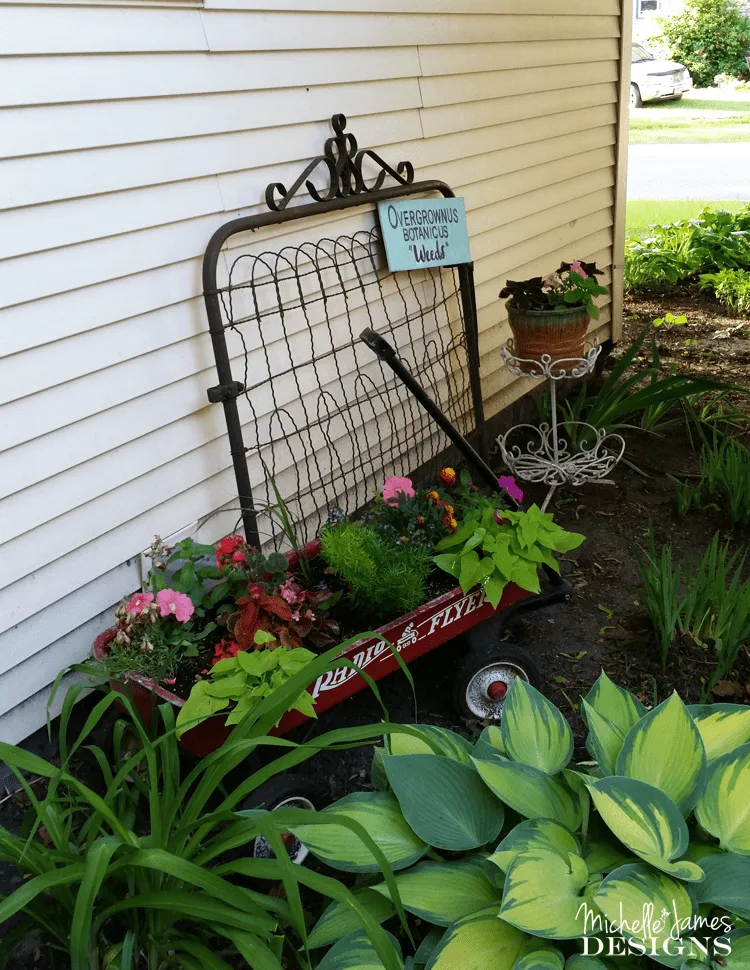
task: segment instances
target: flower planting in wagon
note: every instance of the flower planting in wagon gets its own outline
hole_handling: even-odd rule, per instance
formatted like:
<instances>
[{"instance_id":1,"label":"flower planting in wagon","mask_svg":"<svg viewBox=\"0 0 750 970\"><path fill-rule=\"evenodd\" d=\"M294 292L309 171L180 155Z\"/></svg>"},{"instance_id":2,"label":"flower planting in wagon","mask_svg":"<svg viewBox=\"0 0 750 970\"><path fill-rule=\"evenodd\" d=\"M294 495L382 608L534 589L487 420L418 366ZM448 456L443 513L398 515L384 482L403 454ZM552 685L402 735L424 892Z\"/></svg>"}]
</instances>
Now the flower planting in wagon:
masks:
<instances>
[{"instance_id":1,"label":"flower planting in wagon","mask_svg":"<svg viewBox=\"0 0 750 970\"><path fill-rule=\"evenodd\" d=\"M398 650L415 645L425 634L452 633L451 624L481 607L492 614L509 588L517 589L516 598L540 591L540 568L560 572L555 555L578 547L584 536L565 531L535 505L521 511L514 500L523 495L513 479L506 476L491 494L473 484L468 472L445 467L430 486L419 488L409 478L392 476L359 516L350 518L340 509L332 508L317 541L302 549L293 535L290 542L300 553L265 553L249 547L242 536L232 534L213 546L185 540L170 550L158 543L152 551L153 564L143 590L116 610L115 625L96 640L95 657L112 679L157 689L180 705L176 724L180 733L215 715L221 715L229 728L312 661L317 653L366 629L388 628L432 602L438 603L434 619L402 624ZM321 682L292 701L289 710L314 718L318 699L329 688L357 676L357 667L391 656L375 641L353 659L339 681ZM280 516L289 521L285 506Z\"/></svg>"}]
</instances>

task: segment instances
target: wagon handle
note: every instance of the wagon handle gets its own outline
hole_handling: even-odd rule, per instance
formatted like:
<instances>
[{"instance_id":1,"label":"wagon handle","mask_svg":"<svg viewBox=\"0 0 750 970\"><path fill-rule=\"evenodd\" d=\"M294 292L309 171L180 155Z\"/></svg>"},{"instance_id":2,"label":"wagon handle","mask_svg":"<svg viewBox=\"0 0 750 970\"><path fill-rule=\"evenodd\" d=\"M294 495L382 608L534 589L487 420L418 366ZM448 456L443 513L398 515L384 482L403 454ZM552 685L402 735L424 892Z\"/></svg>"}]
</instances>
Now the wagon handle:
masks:
<instances>
[{"instance_id":1,"label":"wagon handle","mask_svg":"<svg viewBox=\"0 0 750 970\"><path fill-rule=\"evenodd\" d=\"M359 338L375 353L378 358L389 366L400 380L490 488L497 493L503 491L499 485L497 477L481 456L450 422L440 409L411 374L407 368L398 357L395 350L384 337L369 327L360 332Z\"/></svg>"}]
</instances>

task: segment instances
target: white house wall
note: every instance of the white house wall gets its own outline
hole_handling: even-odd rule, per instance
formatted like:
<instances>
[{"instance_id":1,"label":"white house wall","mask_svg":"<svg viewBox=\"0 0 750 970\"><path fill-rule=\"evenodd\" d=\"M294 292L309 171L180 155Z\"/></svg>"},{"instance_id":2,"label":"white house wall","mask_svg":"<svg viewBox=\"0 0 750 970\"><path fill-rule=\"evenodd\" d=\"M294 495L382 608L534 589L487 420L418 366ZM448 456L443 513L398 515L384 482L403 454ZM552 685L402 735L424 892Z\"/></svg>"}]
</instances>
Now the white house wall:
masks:
<instances>
[{"instance_id":1,"label":"white house wall","mask_svg":"<svg viewBox=\"0 0 750 970\"><path fill-rule=\"evenodd\" d=\"M116 602L140 585L138 555L156 535L168 536L237 499L221 409L206 403L206 388L216 381L201 296L201 256L212 231L229 219L258 212L266 183L293 179L308 158L319 153L334 112L343 112L362 147L373 146L392 162L410 158L420 178L443 178L466 199L476 276L486 413L495 414L528 388L503 370L497 349L508 337L506 314L496 295L505 278L540 273L564 257L593 259L611 268L616 170L620 13L618 0L441 0L222 1L81 3L54 2L0 3L0 552L0 739L15 742L43 723L48 688L62 667L85 656ZM206 523L202 537L213 540L231 528L235 515L229 512ZM603 307L599 335L609 334L609 308Z\"/></svg>"}]
</instances>

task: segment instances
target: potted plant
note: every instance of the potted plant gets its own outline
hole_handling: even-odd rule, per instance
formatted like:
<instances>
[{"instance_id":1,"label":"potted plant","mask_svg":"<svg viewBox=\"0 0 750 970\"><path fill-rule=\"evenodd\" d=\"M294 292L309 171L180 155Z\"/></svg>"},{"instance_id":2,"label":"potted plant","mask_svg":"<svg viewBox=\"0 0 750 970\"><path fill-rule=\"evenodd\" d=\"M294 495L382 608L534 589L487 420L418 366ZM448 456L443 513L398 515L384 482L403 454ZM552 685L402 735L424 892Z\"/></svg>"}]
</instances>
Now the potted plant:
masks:
<instances>
[{"instance_id":1,"label":"potted plant","mask_svg":"<svg viewBox=\"0 0 750 970\"><path fill-rule=\"evenodd\" d=\"M539 360L545 353L555 360L580 358L583 354L589 318L598 319L600 311L593 301L594 297L608 294L608 290L599 284L596 277L603 274L594 264L575 260L571 263L562 263L558 270L544 277L537 277L519 282L508 280L499 295L503 299L508 298L506 305L514 341L514 356L528 360Z\"/></svg>"}]
</instances>

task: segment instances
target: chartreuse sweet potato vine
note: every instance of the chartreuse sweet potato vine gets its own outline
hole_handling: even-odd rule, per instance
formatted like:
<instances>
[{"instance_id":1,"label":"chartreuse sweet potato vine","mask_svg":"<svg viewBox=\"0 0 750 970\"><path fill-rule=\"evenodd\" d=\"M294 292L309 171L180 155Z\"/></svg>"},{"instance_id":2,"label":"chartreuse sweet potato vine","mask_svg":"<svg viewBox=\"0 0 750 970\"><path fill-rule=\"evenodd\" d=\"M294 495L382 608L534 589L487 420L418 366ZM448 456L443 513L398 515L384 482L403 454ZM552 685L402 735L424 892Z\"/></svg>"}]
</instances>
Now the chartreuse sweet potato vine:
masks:
<instances>
[{"instance_id":1,"label":"chartreuse sweet potato vine","mask_svg":"<svg viewBox=\"0 0 750 970\"><path fill-rule=\"evenodd\" d=\"M559 566L552 552L564 553L576 548L584 541L584 535L568 532L554 523L552 513L542 513L537 505L533 505L526 511L498 510L489 504L488 506L468 512L455 532L441 540L436 548L440 554L433 558L436 565L457 578L464 594L474 585L481 584L492 607L497 607L507 584L512 581L523 589L536 593L540 591L538 569L544 564L559 573Z\"/></svg>"},{"instance_id":2,"label":"chartreuse sweet potato vine","mask_svg":"<svg viewBox=\"0 0 750 970\"><path fill-rule=\"evenodd\" d=\"M571 726L553 704L519 678L509 692L501 727L487 727L475 745L443 728L419 727L420 737L391 734L374 759L373 778L381 790L347 796L323 812L333 822L357 821L367 830L390 862L400 900L422 938L414 956L401 956L404 966L440 970L607 970L663 965L681 970L748 970L750 961L750 857L750 708L735 705L685 706L676 693L651 711L602 674L582 703L592 762L575 766ZM302 824L293 829L317 857L342 872L362 874L354 895L373 920L389 926L395 912L393 887L376 877L380 867L372 854L343 824L313 827ZM333 945L318 965L326 970L381 967L353 911L334 901L312 929L308 943L316 951Z\"/></svg>"}]
</instances>

